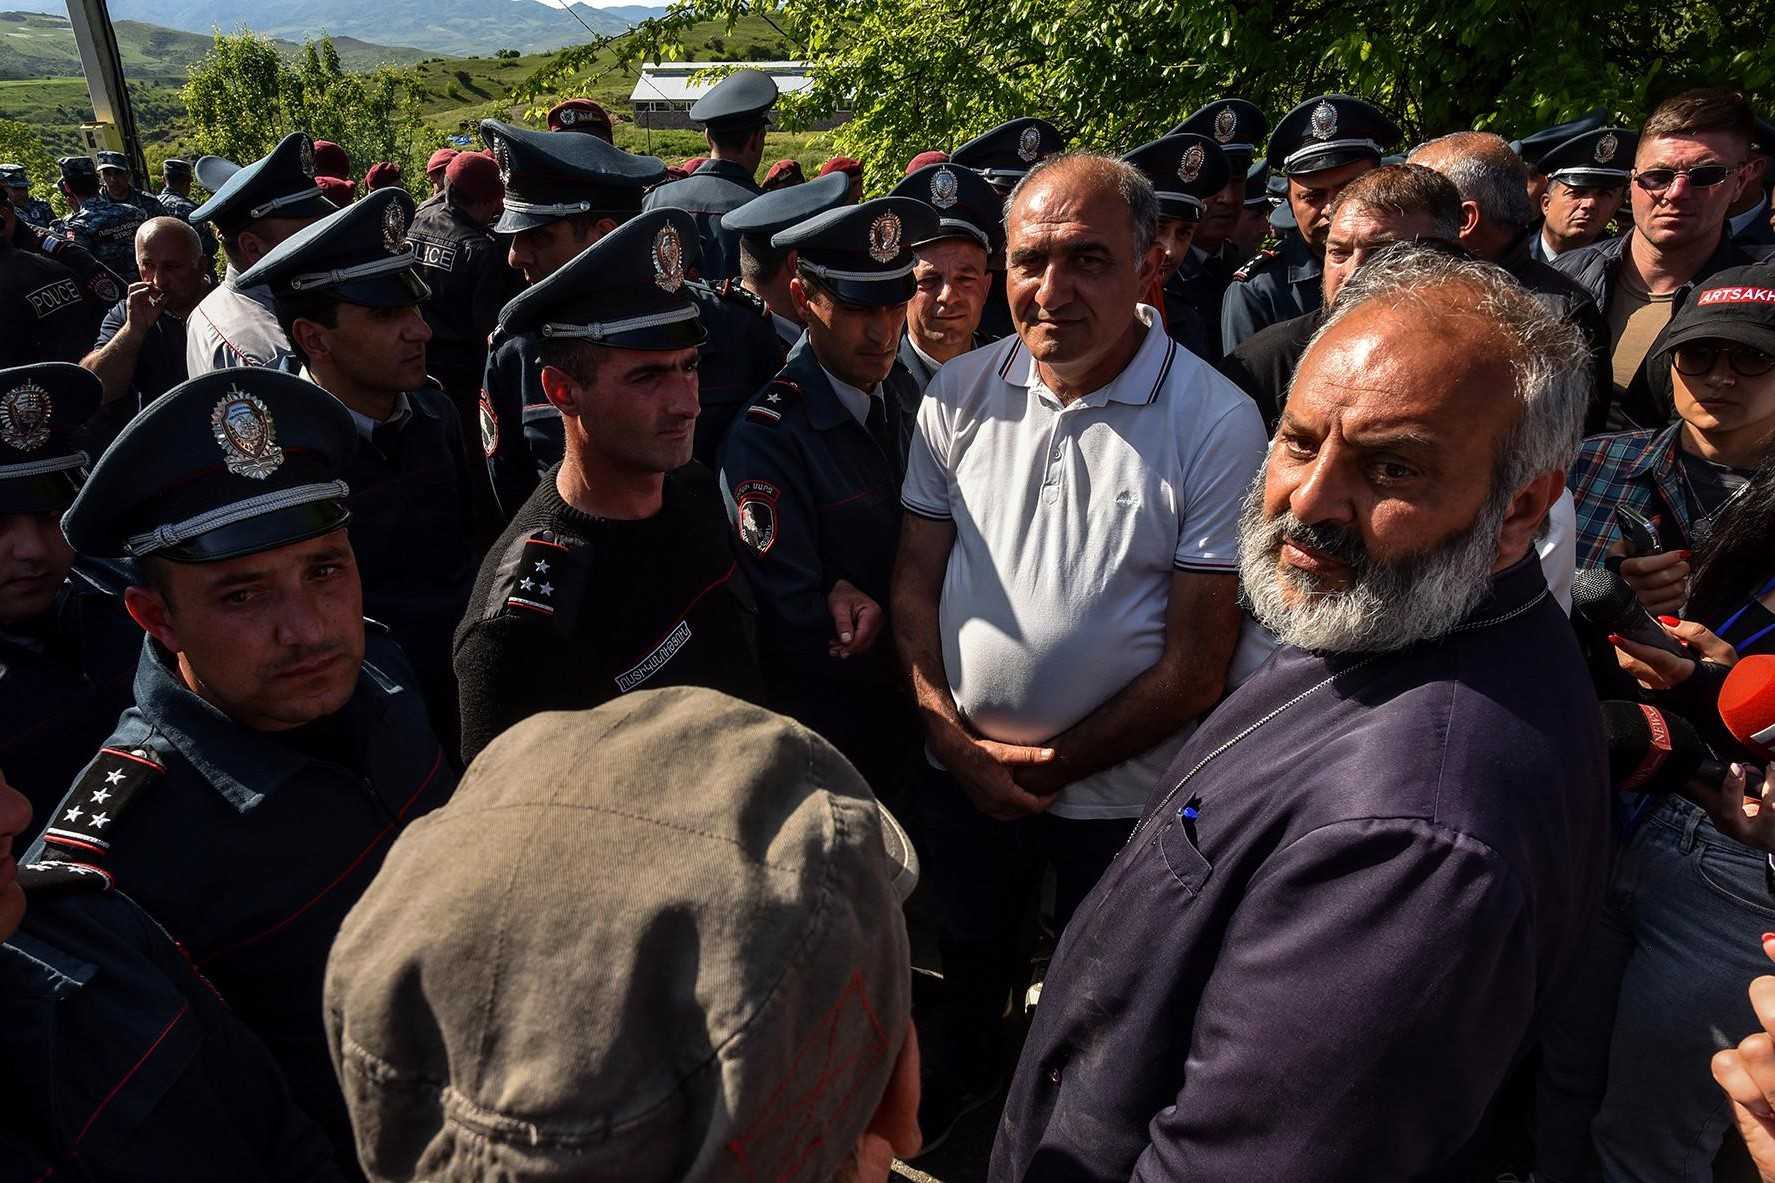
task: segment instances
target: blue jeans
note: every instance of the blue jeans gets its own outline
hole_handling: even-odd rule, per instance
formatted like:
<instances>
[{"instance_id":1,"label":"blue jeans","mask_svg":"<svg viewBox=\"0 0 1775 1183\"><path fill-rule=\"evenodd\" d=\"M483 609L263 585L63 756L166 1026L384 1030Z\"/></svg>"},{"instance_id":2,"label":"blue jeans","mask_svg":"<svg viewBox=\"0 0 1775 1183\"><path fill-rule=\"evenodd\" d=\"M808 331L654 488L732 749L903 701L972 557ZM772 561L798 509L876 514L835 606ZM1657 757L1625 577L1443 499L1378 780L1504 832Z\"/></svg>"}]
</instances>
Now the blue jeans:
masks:
<instances>
[{"instance_id":1,"label":"blue jeans","mask_svg":"<svg viewBox=\"0 0 1775 1183\"><path fill-rule=\"evenodd\" d=\"M1757 1029L1746 990L1752 978L1775 970L1760 948L1761 933L1775 930L1775 909L1765 856L1720 834L1698 806L1673 796L1638 828L1616 864L1600 921L1570 992L1544 1033L1537 1105L1537 1176L1554 1183L1600 1178L1613 1183L1711 1183L1713 1162L1731 1121L1728 1104L1710 1075L1711 1055Z\"/></svg>"}]
</instances>

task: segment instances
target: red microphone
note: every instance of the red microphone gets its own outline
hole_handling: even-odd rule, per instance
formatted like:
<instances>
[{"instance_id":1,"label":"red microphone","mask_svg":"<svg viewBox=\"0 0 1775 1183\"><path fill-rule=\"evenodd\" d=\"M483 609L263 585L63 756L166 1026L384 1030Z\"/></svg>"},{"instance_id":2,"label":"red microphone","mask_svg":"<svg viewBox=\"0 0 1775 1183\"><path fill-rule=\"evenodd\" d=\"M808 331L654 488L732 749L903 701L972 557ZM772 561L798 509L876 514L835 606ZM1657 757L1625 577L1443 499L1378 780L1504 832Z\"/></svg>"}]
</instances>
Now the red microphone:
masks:
<instances>
[{"instance_id":1,"label":"red microphone","mask_svg":"<svg viewBox=\"0 0 1775 1183\"><path fill-rule=\"evenodd\" d=\"M1723 723L1737 741L1766 761L1775 760L1775 654L1761 654L1743 657L1732 668L1725 679L1718 700L1718 709Z\"/></svg>"}]
</instances>

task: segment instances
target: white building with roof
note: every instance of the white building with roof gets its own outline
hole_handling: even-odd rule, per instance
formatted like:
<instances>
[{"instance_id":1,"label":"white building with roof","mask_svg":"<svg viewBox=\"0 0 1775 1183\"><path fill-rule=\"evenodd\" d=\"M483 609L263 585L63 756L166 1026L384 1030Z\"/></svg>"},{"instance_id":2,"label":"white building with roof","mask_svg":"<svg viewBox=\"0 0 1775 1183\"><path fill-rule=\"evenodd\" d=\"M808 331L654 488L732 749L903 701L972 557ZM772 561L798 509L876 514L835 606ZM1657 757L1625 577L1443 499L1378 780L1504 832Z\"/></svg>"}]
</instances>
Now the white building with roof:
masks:
<instances>
[{"instance_id":1,"label":"white building with roof","mask_svg":"<svg viewBox=\"0 0 1775 1183\"><path fill-rule=\"evenodd\" d=\"M690 106L719 81L727 68L754 69L769 75L776 84L780 94L791 94L810 88L812 67L809 63L794 61L741 62L737 61L644 63L630 95L630 100L637 126L659 129L681 129L693 127L688 114ZM846 120L849 112L839 112L835 118L820 122L819 127L828 128Z\"/></svg>"}]
</instances>

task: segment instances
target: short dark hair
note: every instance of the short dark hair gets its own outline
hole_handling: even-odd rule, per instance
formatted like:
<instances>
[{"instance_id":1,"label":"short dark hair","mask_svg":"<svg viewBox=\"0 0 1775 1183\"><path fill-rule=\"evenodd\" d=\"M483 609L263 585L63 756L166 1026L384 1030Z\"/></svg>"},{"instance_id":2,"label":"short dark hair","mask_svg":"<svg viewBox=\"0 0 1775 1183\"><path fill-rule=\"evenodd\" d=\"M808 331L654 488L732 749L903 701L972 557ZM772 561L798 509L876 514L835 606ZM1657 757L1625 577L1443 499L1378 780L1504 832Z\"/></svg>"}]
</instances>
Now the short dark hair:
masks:
<instances>
[{"instance_id":1,"label":"short dark hair","mask_svg":"<svg viewBox=\"0 0 1775 1183\"><path fill-rule=\"evenodd\" d=\"M745 281L754 284L764 284L774 281L781 273L787 261L791 248L777 249L771 246L766 238L756 235L744 235L739 238L739 257L741 278Z\"/></svg>"},{"instance_id":2,"label":"short dark hair","mask_svg":"<svg viewBox=\"0 0 1775 1183\"><path fill-rule=\"evenodd\" d=\"M1686 91L1662 101L1647 119L1640 133L1641 145L1653 138L1714 132L1725 133L1741 143L1741 153L1747 153L1755 135L1755 117L1743 91L1724 87L1710 87Z\"/></svg>"},{"instance_id":3,"label":"short dark hair","mask_svg":"<svg viewBox=\"0 0 1775 1183\"><path fill-rule=\"evenodd\" d=\"M604 348L587 340L572 338L543 338L539 345L539 353L542 364L564 371L584 387L593 386L604 355Z\"/></svg>"},{"instance_id":4,"label":"short dark hair","mask_svg":"<svg viewBox=\"0 0 1775 1183\"><path fill-rule=\"evenodd\" d=\"M705 131L709 141L716 149L725 152L739 152L745 148L755 133L764 125L760 123L738 125L723 125L719 128L706 126Z\"/></svg>"},{"instance_id":5,"label":"short dark hair","mask_svg":"<svg viewBox=\"0 0 1775 1183\"><path fill-rule=\"evenodd\" d=\"M1435 170L1416 164L1381 165L1352 180L1338 195L1328 211L1334 219L1348 204L1398 217L1426 215L1432 222L1432 235L1452 242L1457 238L1463 221L1460 194L1452 181Z\"/></svg>"},{"instance_id":6,"label":"short dark hair","mask_svg":"<svg viewBox=\"0 0 1775 1183\"><path fill-rule=\"evenodd\" d=\"M173 605L173 599L169 567L171 561L156 555L146 555L137 560L137 566L142 576L142 584L155 593L170 609Z\"/></svg>"},{"instance_id":7,"label":"short dark hair","mask_svg":"<svg viewBox=\"0 0 1775 1183\"><path fill-rule=\"evenodd\" d=\"M311 321L328 328L337 328L339 307L344 301L324 291L302 294L278 295L275 300L277 319L295 357L306 367L310 360L301 347L293 331L293 323L299 319Z\"/></svg>"},{"instance_id":8,"label":"short dark hair","mask_svg":"<svg viewBox=\"0 0 1775 1183\"><path fill-rule=\"evenodd\" d=\"M74 175L63 177L64 182L70 191L78 197L85 198L96 196L99 191L99 180L96 175Z\"/></svg>"}]
</instances>

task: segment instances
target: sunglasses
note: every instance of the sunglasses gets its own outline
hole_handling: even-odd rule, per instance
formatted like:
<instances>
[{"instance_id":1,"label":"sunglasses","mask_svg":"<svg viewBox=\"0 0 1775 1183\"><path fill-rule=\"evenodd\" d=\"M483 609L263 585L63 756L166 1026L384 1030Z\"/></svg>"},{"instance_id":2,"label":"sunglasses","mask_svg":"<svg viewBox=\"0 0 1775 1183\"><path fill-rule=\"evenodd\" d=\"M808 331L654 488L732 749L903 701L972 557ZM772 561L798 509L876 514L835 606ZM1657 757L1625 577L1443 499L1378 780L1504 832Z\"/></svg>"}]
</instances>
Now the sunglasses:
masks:
<instances>
[{"instance_id":1,"label":"sunglasses","mask_svg":"<svg viewBox=\"0 0 1775 1183\"><path fill-rule=\"evenodd\" d=\"M1658 167L1635 171L1633 179L1635 184L1645 191L1655 193L1664 191L1672 185L1679 176L1686 177L1691 188L1704 189L1718 186L1737 172L1741 165L1708 164L1689 168Z\"/></svg>"},{"instance_id":2,"label":"sunglasses","mask_svg":"<svg viewBox=\"0 0 1775 1183\"><path fill-rule=\"evenodd\" d=\"M1745 377L1760 376L1775 368L1775 356L1745 345L1720 341L1698 341L1680 344L1674 351L1673 364L1678 372L1687 376L1701 376L1710 373L1723 354L1733 373Z\"/></svg>"}]
</instances>

